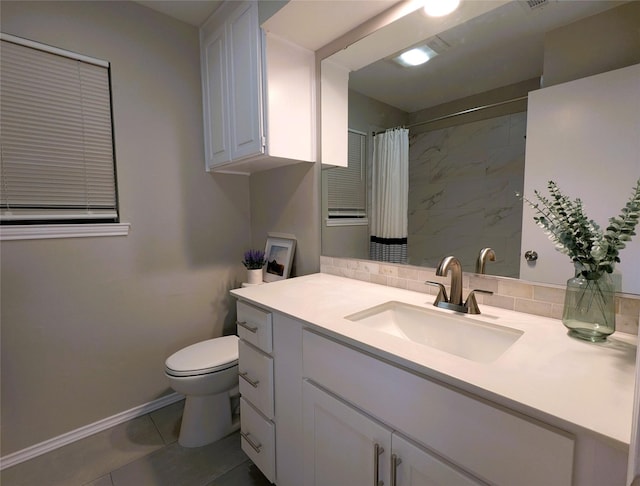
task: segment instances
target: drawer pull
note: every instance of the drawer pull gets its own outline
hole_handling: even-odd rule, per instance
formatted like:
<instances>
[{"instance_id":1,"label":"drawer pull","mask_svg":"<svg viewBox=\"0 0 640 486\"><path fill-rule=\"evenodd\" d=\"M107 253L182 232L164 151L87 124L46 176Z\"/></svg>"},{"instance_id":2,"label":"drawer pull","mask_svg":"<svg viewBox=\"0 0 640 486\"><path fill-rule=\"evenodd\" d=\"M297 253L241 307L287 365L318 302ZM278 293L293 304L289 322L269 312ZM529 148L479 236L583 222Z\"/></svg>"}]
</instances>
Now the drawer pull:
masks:
<instances>
[{"instance_id":1,"label":"drawer pull","mask_svg":"<svg viewBox=\"0 0 640 486\"><path fill-rule=\"evenodd\" d=\"M391 457L391 486L396 486L397 484L397 470L398 466L402 463L402 461L396 454L392 454Z\"/></svg>"},{"instance_id":2,"label":"drawer pull","mask_svg":"<svg viewBox=\"0 0 640 486\"><path fill-rule=\"evenodd\" d=\"M379 456L384 452L384 448L377 443L375 443L374 446L374 486L383 486L384 482L379 480Z\"/></svg>"},{"instance_id":3,"label":"drawer pull","mask_svg":"<svg viewBox=\"0 0 640 486\"><path fill-rule=\"evenodd\" d=\"M247 376L249 374L246 372L241 372L240 371L239 376L243 379L250 385L254 388L257 388L259 383L260 383L259 380L255 380L255 381L251 379Z\"/></svg>"},{"instance_id":4,"label":"drawer pull","mask_svg":"<svg viewBox=\"0 0 640 486\"><path fill-rule=\"evenodd\" d=\"M242 437L243 438L244 438L254 451L259 454L261 452L262 444L259 443L255 444L251 438L249 433L245 433L241 431L240 433Z\"/></svg>"},{"instance_id":5,"label":"drawer pull","mask_svg":"<svg viewBox=\"0 0 640 486\"><path fill-rule=\"evenodd\" d=\"M236 324L236 325L240 326L252 333L256 333L258 329L258 327L254 327L250 326L244 321L238 321L237 319Z\"/></svg>"}]
</instances>

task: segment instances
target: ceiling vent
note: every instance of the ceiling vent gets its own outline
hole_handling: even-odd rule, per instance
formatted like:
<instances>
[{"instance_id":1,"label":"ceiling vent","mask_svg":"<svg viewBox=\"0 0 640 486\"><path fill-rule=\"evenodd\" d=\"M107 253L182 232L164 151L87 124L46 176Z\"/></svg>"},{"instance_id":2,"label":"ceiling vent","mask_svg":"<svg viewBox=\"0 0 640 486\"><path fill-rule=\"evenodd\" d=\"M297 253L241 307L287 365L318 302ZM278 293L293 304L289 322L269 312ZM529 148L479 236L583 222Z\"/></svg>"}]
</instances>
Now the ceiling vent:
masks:
<instances>
[{"instance_id":1,"label":"ceiling vent","mask_svg":"<svg viewBox=\"0 0 640 486\"><path fill-rule=\"evenodd\" d=\"M524 10L529 13L537 11L545 9L544 8L553 4L557 4L559 0L521 0L516 3Z\"/></svg>"},{"instance_id":2,"label":"ceiling vent","mask_svg":"<svg viewBox=\"0 0 640 486\"><path fill-rule=\"evenodd\" d=\"M547 0L526 0L525 2L528 7L532 10L535 9L540 8L548 4L550 2Z\"/></svg>"},{"instance_id":3,"label":"ceiling vent","mask_svg":"<svg viewBox=\"0 0 640 486\"><path fill-rule=\"evenodd\" d=\"M538 10L550 5L554 4L558 4L559 0L526 0L518 2L524 9L530 12Z\"/></svg>"}]
</instances>

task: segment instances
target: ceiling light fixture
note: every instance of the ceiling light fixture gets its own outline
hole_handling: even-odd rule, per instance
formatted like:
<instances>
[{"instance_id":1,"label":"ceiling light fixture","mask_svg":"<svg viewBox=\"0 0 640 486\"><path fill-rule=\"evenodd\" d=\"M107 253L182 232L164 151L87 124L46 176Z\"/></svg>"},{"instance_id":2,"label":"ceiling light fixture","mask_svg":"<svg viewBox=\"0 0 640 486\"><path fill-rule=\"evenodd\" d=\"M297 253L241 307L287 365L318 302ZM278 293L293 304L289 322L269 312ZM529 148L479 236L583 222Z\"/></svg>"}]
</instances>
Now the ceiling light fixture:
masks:
<instances>
[{"instance_id":1,"label":"ceiling light fixture","mask_svg":"<svg viewBox=\"0 0 640 486\"><path fill-rule=\"evenodd\" d=\"M439 17L447 15L451 13L458 8L461 0L425 0L424 11L427 15L434 17Z\"/></svg>"},{"instance_id":2,"label":"ceiling light fixture","mask_svg":"<svg viewBox=\"0 0 640 486\"><path fill-rule=\"evenodd\" d=\"M425 45L426 46L419 46L408 50L393 58L393 61L405 67L413 66L417 66L425 63L438 54L429 47Z\"/></svg>"}]
</instances>

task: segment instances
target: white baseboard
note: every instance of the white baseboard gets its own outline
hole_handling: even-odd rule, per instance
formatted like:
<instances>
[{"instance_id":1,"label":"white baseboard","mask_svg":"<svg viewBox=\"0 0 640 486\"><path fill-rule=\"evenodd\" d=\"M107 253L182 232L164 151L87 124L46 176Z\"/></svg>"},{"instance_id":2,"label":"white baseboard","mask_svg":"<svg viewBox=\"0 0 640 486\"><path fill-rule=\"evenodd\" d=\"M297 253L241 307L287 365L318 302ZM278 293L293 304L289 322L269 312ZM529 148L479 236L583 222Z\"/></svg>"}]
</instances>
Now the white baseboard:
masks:
<instances>
[{"instance_id":1,"label":"white baseboard","mask_svg":"<svg viewBox=\"0 0 640 486\"><path fill-rule=\"evenodd\" d=\"M175 392L160 398L98 421L21 450L7 455L0 458L0 470L10 467L71 443L107 429L114 426L144 415L158 409L176 402L184 398L184 396Z\"/></svg>"}]
</instances>

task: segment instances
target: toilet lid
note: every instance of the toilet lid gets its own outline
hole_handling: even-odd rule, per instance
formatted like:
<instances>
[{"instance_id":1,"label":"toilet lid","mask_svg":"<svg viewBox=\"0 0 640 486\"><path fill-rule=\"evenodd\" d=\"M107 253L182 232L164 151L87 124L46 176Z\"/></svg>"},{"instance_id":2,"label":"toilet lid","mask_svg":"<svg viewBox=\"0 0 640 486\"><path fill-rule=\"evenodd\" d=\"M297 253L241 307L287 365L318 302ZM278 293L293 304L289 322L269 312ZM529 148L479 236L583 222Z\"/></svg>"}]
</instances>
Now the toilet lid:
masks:
<instances>
[{"instance_id":1,"label":"toilet lid","mask_svg":"<svg viewBox=\"0 0 640 486\"><path fill-rule=\"evenodd\" d=\"M177 376L183 376L196 375L213 372L225 369L237 364L238 358L238 336L232 335L212 339L200 342L189 346L178 351L169 357L165 363L166 370L171 374Z\"/></svg>"}]
</instances>

